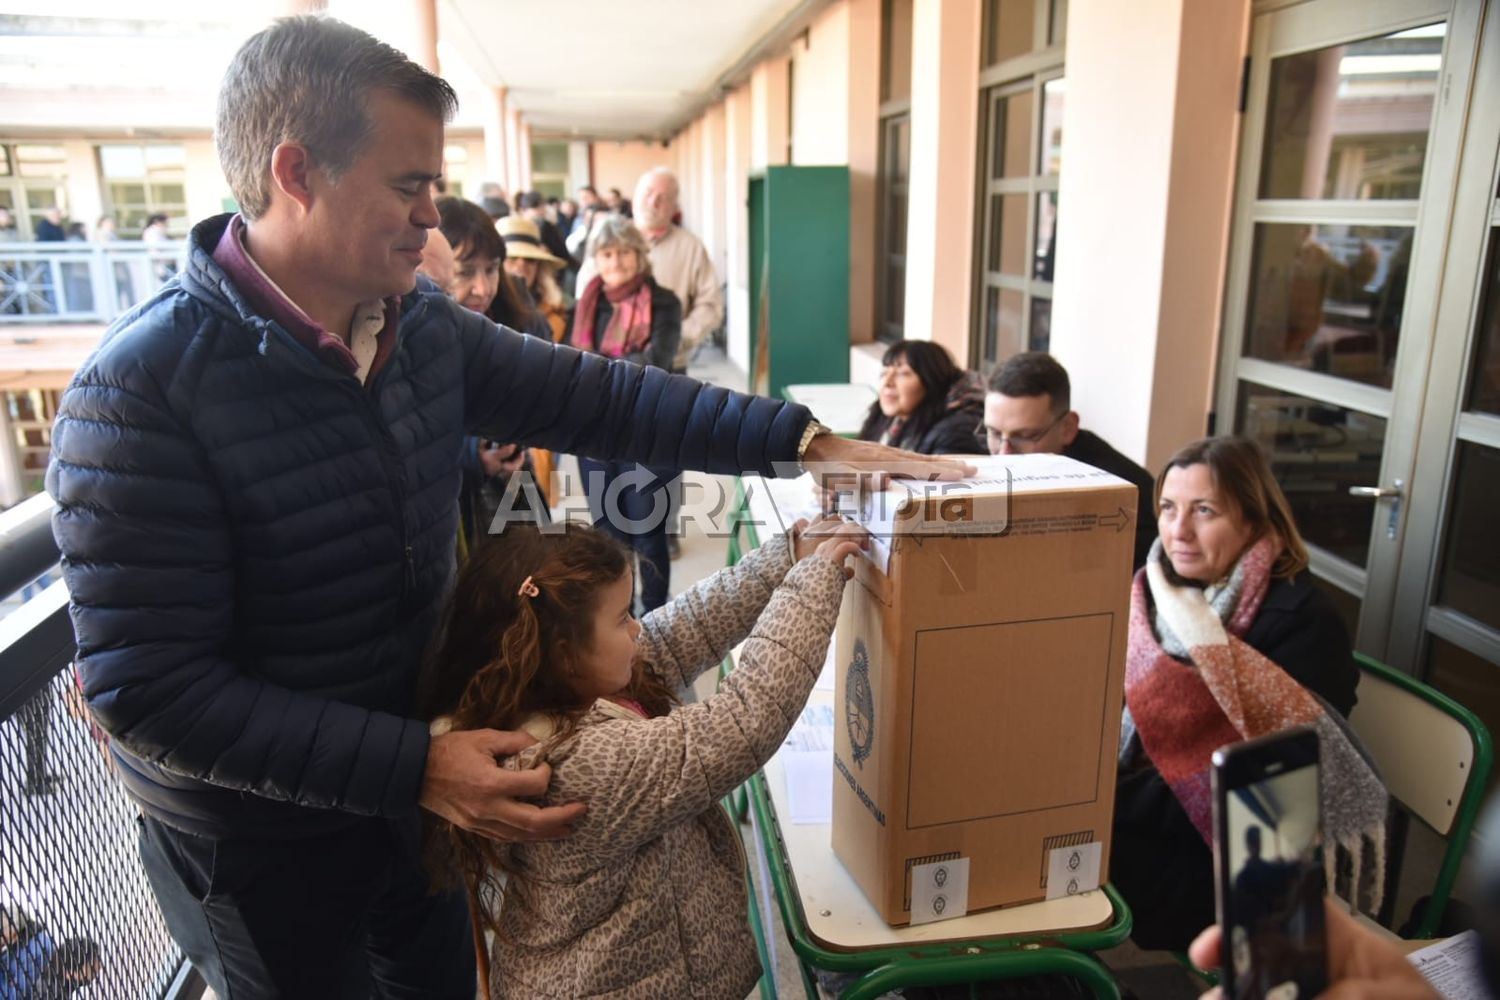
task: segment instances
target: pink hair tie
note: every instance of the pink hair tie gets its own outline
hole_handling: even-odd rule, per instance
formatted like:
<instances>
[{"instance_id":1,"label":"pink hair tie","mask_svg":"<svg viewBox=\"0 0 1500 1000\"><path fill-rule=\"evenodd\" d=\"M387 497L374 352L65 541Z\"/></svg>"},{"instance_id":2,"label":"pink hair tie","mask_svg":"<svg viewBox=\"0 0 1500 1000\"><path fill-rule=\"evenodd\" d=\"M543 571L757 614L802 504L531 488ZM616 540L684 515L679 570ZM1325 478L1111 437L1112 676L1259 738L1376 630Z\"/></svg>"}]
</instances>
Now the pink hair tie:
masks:
<instances>
[{"instance_id":1,"label":"pink hair tie","mask_svg":"<svg viewBox=\"0 0 1500 1000\"><path fill-rule=\"evenodd\" d=\"M528 576L522 583L518 589L517 596L524 596L530 598L534 598L540 595L538 587L534 584L532 576Z\"/></svg>"}]
</instances>

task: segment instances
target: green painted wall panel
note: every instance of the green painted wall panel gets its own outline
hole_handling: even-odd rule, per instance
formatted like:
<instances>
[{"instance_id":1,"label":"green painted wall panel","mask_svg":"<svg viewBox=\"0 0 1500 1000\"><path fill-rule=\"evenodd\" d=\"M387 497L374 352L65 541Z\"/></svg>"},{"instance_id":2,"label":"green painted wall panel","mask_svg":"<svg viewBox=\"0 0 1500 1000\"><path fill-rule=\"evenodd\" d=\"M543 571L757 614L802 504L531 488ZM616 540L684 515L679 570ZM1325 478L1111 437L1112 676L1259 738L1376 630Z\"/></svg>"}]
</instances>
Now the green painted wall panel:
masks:
<instances>
[{"instance_id":1,"label":"green painted wall panel","mask_svg":"<svg viewBox=\"0 0 1500 1000\"><path fill-rule=\"evenodd\" d=\"M847 166L815 167L785 166L770 168L750 181L751 361L752 389L759 358L763 303L766 310L764 324L769 332L768 393L779 397L788 383L849 381L849 176Z\"/></svg>"}]
</instances>

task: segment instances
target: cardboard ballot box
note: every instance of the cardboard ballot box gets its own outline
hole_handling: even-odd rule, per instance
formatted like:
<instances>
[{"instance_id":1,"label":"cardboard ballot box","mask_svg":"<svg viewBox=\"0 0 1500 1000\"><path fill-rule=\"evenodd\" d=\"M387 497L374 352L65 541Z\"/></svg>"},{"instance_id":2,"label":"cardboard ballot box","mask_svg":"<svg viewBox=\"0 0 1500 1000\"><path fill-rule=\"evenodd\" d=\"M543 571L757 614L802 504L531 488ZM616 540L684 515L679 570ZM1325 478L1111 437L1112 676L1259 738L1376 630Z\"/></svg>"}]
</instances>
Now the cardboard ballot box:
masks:
<instances>
[{"instance_id":1,"label":"cardboard ballot box","mask_svg":"<svg viewBox=\"0 0 1500 1000\"><path fill-rule=\"evenodd\" d=\"M837 632L832 838L834 851L883 917L893 925L958 916L970 911L1090 890L1106 879L1120 725L1137 493L1125 480L1058 455L1024 455L973 459L980 475L962 483L899 483L865 501L857 516L877 540L846 593Z\"/></svg>"}]
</instances>

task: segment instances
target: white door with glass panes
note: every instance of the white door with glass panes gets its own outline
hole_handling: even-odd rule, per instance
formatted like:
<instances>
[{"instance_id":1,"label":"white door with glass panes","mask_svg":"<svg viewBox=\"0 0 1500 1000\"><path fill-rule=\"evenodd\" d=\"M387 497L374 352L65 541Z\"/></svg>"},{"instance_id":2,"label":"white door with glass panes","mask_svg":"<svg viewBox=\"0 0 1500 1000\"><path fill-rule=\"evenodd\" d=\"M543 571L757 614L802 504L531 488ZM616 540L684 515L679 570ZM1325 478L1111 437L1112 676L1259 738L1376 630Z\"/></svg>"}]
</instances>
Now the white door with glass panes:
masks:
<instances>
[{"instance_id":1,"label":"white door with glass panes","mask_svg":"<svg viewBox=\"0 0 1500 1000\"><path fill-rule=\"evenodd\" d=\"M1497 158L1500 154L1500 0L1310 0L1299 4L1258 5L1253 18L1217 399L1217 427L1253 437L1265 448L1312 554L1312 570L1348 621L1358 649L1428 680L1500 727L1500 539L1491 516L1500 489L1500 207L1497 203Z\"/></svg>"}]
</instances>

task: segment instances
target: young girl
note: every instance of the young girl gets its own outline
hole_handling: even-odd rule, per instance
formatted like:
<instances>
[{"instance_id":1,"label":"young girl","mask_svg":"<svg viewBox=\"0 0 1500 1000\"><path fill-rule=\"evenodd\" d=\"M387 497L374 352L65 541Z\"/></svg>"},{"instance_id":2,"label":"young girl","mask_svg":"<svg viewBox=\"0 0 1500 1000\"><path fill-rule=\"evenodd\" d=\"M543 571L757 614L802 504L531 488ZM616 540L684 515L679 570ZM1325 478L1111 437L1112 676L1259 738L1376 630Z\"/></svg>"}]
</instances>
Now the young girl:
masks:
<instances>
[{"instance_id":1,"label":"young girl","mask_svg":"<svg viewBox=\"0 0 1500 1000\"><path fill-rule=\"evenodd\" d=\"M846 579L844 561L864 544L862 528L829 520L807 530L800 522L786 541L769 543L638 622L631 615L633 584L627 550L602 532L576 524L544 534L527 525L511 525L500 542L479 551L462 572L420 697L435 734L456 729L524 729L540 742L506 765L523 768L544 760L553 768L547 803L587 802L588 810L569 839L505 845L442 823L437 847L479 901L480 918L493 932L490 997L745 997L761 973L747 919L746 866L737 830L717 802L772 757L801 711L825 659ZM738 664L712 699L681 706L676 694L744 641Z\"/></svg>"}]
</instances>

